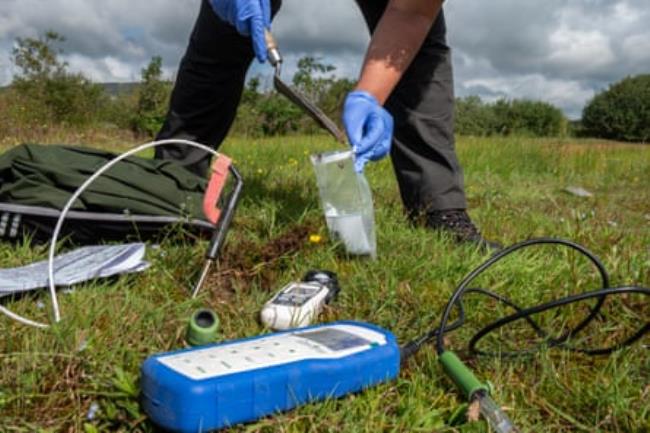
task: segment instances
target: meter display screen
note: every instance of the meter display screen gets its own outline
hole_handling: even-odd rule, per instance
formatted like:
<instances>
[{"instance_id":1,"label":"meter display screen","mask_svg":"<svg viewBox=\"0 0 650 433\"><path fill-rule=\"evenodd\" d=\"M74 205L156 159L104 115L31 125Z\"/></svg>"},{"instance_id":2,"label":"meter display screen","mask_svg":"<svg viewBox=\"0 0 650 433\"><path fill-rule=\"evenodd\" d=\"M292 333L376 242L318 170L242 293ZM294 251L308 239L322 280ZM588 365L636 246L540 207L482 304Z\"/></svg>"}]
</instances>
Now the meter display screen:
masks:
<instances>
[{"instance_id":1,"label":"meter display screen","mask_svg":"<svg viewBox=\"0 0 650 433\"><path fill-rule=\"evenodd\" d=\"M320 287L311 287L306 285L294 284L287 289L281 292L272 302L279 305L299 306L303 305L314 295L320 290Z\"/></svg>"},{"instance_id":2,"label":"meter display screen","mask_svg":"<svg viewBox=\"0 0 650 433\"><path fill-rule=\"evenodd\" d=\"M296 334L293 334L299 337L304 338L324 346L333 351L338 351L369 345L371 342L357 335L337 329L330 328Z\"/></svg>"},{"instance_id":3,"label":"meter display screen","mask_svg":"<svg viewBox=\"0 0 650 433\"><path fill-rule=\"evenodd\" d=\"M299 295L307 295L311 294L316 290L312 288L305 288L300 286L297 286L286 292L294 296Z\"/></svg>"}]
</instances>

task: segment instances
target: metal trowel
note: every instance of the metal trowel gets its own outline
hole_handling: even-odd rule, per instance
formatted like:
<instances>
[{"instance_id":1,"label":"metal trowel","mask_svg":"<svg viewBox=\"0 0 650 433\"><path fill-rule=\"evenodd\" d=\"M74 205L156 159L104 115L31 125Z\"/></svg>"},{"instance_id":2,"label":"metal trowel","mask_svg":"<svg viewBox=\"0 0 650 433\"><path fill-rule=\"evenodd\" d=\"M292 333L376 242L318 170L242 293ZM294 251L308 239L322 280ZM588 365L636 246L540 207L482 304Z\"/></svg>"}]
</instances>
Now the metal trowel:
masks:
<instances>
[{"instance_id":1,"label":"metal trowel","mask_svg":"<svg viewBox=\"0 0 650 433\"><path fill-rule=\"evenodd\" d=\"M314 103L282 81L281 76L281 71L282 57L279 51L278 46L273 36L270 31L266 28L265 35L269 61L275 70L274 79L274 85L275 89L308 114L323 128L327 131L338 141L342 143L346 143L346 136L328 116L319 108Z\"/></svg>"}]
</instances>

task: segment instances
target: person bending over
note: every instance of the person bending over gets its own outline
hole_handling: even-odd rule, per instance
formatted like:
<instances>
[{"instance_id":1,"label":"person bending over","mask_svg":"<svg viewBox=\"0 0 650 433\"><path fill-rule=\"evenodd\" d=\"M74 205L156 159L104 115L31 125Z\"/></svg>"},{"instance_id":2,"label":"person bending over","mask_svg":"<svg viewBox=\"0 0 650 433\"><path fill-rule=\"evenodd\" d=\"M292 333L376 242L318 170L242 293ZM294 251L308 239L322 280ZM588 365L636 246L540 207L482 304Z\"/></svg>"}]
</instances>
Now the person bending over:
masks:
<instances>
[{"instance_id":1,"label":"person bending over","mask_svg":"<svg viewBox=\"0 0 650 433\"><path fill-rule=\"evenodd\" d=\"M433 229L450 232L457 241L475 243L486 248L498 248L497 244L484 240L467 214L463 175L455 150L453 117L454 105L453 78L450 49L446 40L446 26L441 0L356 0L371 34L371 38L356 87L345 98L342 120L356 159L355 168L361 172L368 161L376 161L390 154L403 203L410 219ZM203 0L186 52L180 64L167 115L157 139L180 138L192 140L218 148L226 136L233 122L245 83L246 73L255 56L261 62L268 61L264 33L281 6L281 0ZM205 175L209 165L210 155L202 150L178 145L167 145L156 149L155 158L177 160L199 175Z\"/></svg>"}]
</instances>

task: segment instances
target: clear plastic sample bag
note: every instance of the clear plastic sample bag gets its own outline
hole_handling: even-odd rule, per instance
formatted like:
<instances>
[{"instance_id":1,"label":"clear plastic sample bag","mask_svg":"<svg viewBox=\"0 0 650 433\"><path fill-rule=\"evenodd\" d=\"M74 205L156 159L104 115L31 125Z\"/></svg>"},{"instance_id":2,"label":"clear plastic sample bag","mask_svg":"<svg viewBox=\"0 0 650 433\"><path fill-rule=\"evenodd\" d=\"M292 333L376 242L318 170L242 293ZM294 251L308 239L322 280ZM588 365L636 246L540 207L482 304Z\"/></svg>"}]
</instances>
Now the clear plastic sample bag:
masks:
<instances>
[{"instance_id":1,"label":"clear plastic sample bag","mask_svg":"<svg viewBox=\"0 0 650 433\"><path fill-rule=\"evenodd\" d=\"M371 191L365 176L361 173L355 173L352 151L334 151L310 156L316 175L321 201L330 235L336 240L340 240L349 254L356 255L367 255L376 258L376 241L374 227L374 212Z\"/></svg>"}]
</instances>

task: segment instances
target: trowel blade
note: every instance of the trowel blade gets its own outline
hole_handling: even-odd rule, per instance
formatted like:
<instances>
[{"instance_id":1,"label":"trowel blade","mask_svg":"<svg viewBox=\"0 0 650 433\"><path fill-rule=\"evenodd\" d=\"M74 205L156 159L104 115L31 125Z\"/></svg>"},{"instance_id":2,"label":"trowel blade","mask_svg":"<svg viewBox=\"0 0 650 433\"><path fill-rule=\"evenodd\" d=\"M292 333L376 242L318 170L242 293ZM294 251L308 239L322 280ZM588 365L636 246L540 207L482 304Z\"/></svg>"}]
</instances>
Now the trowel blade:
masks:
<instances>
[{"instance_id":1,"label":"trowel blade","mask_svg":"<svg viewBox=\"0 0 650 433\"><path fill-rule=\"evenodd\" d=\"M306 98L282 81L278 74L274 74L274 85L277 91L283 95L310 115L319 125L330 133L337 140L342 143L346 143L346 137L333 121L319 108Z\"/></svg>"}]
</instances>

